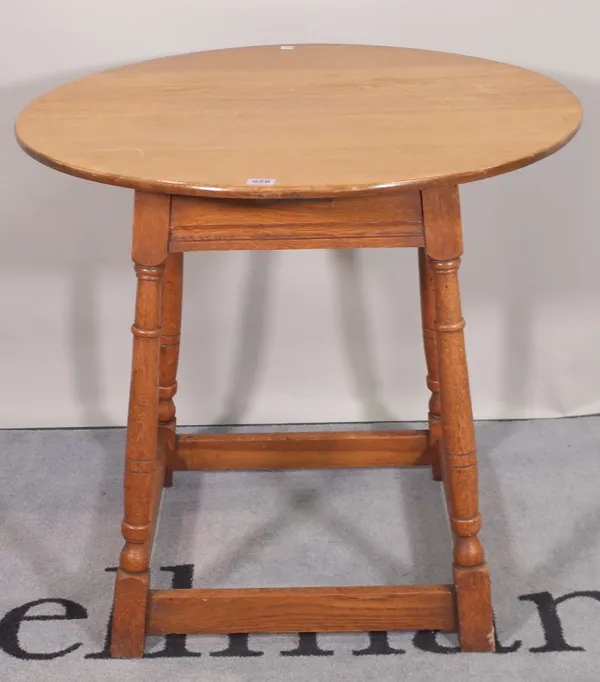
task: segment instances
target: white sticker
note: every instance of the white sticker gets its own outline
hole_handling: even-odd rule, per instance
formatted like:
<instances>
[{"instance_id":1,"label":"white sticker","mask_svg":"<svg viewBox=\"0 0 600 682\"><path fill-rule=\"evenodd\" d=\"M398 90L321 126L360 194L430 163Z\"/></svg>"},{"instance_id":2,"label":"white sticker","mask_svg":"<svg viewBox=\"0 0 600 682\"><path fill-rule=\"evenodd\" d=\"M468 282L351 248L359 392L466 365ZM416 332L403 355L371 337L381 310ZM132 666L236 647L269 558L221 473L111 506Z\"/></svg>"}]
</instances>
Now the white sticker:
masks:
<instances>
[{"instance_id":1,"label":"white sticker","mask_svg":"<svg viewBox=\"0 0 600 682\"><path fill-rule=\"evenodd\" d=\"M276 178L250 178L246 180L246 185L276 185Z\"/></svg>"},{"instance_id":2,"label":"white sticker","mask_svg":"<svg viewBox=\"0 0 600 682\"><path fill-rule=\"evenodd\" d=\"M295 46L288 45L284 45L279 48L282 50L294 50L295 48Z\"/></svg>"}]
</instances>

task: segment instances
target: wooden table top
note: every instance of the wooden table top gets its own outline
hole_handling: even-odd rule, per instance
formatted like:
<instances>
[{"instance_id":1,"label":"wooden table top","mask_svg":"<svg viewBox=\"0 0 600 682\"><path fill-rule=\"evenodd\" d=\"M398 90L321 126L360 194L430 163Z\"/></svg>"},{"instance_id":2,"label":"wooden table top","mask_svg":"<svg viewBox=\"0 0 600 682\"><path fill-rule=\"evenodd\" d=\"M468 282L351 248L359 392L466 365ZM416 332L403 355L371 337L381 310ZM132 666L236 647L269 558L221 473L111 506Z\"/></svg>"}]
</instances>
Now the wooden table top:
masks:
<instances>
[{"instance_id":1,"label":"wooden table top","mask_svg":"<svg viewBox=\"0 0 600 682\"><path fill-rule=\"evenodd\" d=\"M391 47L299 44L238 48L162 58L98 73L58 87L28 105L17 120L16 131L19 142L28 153L49 166L83 178L137 189L181 194L232 197L322 197L401 186L420 188L434 184L468 182L522 167L558 150L576 133L581 121L581 106L572 92L546 76L505 64L453 54Z\"/></svg>"}]
</instances>

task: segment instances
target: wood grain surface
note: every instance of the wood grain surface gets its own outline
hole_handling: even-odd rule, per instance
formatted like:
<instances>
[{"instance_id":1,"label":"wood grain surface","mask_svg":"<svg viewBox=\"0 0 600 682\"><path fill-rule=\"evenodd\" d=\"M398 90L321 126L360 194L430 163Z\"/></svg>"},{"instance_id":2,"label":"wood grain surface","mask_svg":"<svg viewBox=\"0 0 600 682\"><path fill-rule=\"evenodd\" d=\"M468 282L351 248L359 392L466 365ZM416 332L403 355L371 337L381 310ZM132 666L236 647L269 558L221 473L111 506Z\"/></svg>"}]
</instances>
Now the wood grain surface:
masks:
<instances>
[{"instance_id":1,"label":"wood grain surface","mask_svg":"<svg viewBox=\"0 0 600 682\"><path fill-rule=\"evenodd\" d=\"M400 48L354 45L298 45L283 51L279 45L219 50L157 59L95 74L61 86L31 103L20 115L15 129L22 148L42 162L68 173L110 184L167 193L230 197L317 197L402 186L424 187L433 184L460 183L479 179L524 166L557 150L573 136L582 121L580 103L569 90L546 76L500 63L452 54ZM247 185L248 179L273 180L274 184Z\"/></svg>"},{"instance_id":2,"label":"wood grain surface","mask_svg":"<svg viewBox=\"0 0 600 682\"><path fill-rule=\"evenodd\" d=\"M389 467L431 465L432 455L429 447L428 432L423 430L398 431L348 432L310 432L255 434L191 434L177 436L175 452L171 456L171 465L174 470L250 470L364 467Z\"/></svg>"},{"instance_id":3,"label":"wood grain surface","mask_svg":"<svg viewBox=\"0 0 600 682\"><path fill-rule=\"evenodd\" d=\"M135 200L132 253L137 279L135 319L131 329L134 339L124 478L124 514L121 526L125 543L121 552L115 585L115 596L113 609L111 654L116 657L138 657L143 654L145 631L145 616L149 579L150 561L165 472L165 448L158 441L160 341L161 331L161 288L167 251L170 201L168 196L138 193Z\"/></svg>"},{"instance_id":4,"label":"wood grain surface","mask_svg":"<svg viewBox=\"0 0 600 682\"><path fill-rule=\"evenodd\" d=\"M443 439L442 432L441 409L439 390L437 335L435 327L435 284L432 270L424 248L418 248L418 261L421 301L421 311L423 338L427 370L426 384L431 393L428 405L428 418L429 428L428 435L432 460L432 475L434 480L441 481L443 476L442 465L442 445Z\"/></svg>"},{"instance_id":5,"label":"wood grain surface","mask_svg":"<svg viewBox=\"0 0 600 682\"><path fill-rule=\"evenodd\" d=\"M458 632L461 651L490 652L495 648L494 627L489 574L483 546L478 534L481 528L478 492L478 466L464 334L465 321L462 314L458 275L463 247L462 230L458 187L450 187L423 189L422 198L428 267L433 279L433 296L435 300L435 342L437 350L437 375L442 425L441 458L441 470L454 542L453 569L459 624Z\"/></svg>"},{"instance_id":6,"label":"wood grain surface","mask_svg":"<svg viewBox=\"0 0 600 682\"><path fill-rule=\"evenodd\" d=\"M420 192L414 190L389 192L380 195L339 197L326 199L272 200L235 200L172 196L170 251L177 252L207 250L305 249L385 247L418 247L424 244Z\"/></svg>"},{"instance_id":7,"label":"wood grain surface","mask_svg":"<svg viewBox=\"0 0 600 682\"><path fill-rule=\"evenodd\" d=\"M159 370L159 405L158 412L159 420L158 439L165 451L167 464L171 463L176 444L176 409L174 399L177 392L177 373L178 367L181 330L183 283L183 253L169 253L165 265L165 272L162 284L161 313L160 357ZM164 487L171 487L173 482L173 475L171 466L166 466L164 482Z\"/></svg>"},{"instance_id":8,"label":"wood grain surface","mask_svg":"<svg viewBox=\"0 0 600 682\"><path fill-rule=\"evenodd\" d=\"M180 633L184 634L249 632L332 632L431 629L449 631L456 628L454 589L448 585L412 585L405 586L278 588L151 590L149 596L147 633L152 634Z\"/></svg>"}]
</instances>

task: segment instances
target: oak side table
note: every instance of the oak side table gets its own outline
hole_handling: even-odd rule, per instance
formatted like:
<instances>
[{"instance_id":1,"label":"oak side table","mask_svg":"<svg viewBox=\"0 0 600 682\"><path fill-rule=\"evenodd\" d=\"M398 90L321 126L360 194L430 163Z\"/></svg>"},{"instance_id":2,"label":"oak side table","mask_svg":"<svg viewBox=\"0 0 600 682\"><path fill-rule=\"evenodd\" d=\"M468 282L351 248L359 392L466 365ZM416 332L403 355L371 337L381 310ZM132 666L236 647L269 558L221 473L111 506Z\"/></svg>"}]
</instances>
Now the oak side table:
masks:
<instances>
[{"instance_id":1,"label":"oak side table","mask_svg":"<svg viewBox=\"0 0 600 682\"><path fill-rule=\"evenodd\" d=\"M15 129L25 152L55 169L87 179L134 189L133 252L137 281L132 372L126 447L123 535L125 542L116 579L111 652L114 657L142 657L146 634L431 629L458 632L462 651L493 651L494 639L489 577L479 533L477 466L458 281L462 242L458 185L520 168L555 152L572 138L582 121L580 103L566 88L545 76L504 64L458 55L408 49L352 45L278 45L214 51L164 58L106 71L66 84L37 99L21 113ZM183 253L200 250L353 248L414 247L418 249L423 330L430 398L428 430L372 432L177 435L174 404L180 336ZM416 466L432 466L434 479L443 481L454 542L453 584L368 587L154 590L149 588L149 565L162 489L171 486L174 470L209 470Z\"/></svg>"}]
</instances>

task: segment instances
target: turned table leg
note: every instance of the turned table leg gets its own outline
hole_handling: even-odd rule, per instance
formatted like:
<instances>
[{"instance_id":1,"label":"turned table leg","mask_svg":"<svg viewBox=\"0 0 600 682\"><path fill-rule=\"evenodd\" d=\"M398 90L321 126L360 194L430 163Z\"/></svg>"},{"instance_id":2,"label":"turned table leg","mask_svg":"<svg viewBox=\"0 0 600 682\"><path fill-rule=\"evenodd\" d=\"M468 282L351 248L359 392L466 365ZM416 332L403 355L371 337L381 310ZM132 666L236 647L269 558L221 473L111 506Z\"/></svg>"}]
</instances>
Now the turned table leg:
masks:
<instances>
[{"instance_id":1,"label":"turned table leg","mask_svg":"<svg viewBox=\"0 0 600 682\"><path fill-rule=\"evenodd\" d=\"M444 480L454 541L454 576L458 615L459 642L462 651L494 651L494 634L489 575L482 544L478 536L481 526L478 499L478 477L476 447L466 358L458 278L462 241L458 192L456 188L443 188L423 191L423 203L427 253L434 276L439 379L444 448Z\"/></svg>"},{"instance_id":2,"label":"turned table leg","mask_svg":"<svg viewBox=\"0 0 600 682\"><path fill-rule=\"evenodd\" d=\"M429 445L433 452L432 474L435 481L442 481L441 454L441 449L443 445L438 373L437 338L435 327L435 293L433 272L431 268L424 248L418 248L421 303L422 327L427 369L427 385L431 393L429 404L428 420L429 424Z\"/></svg>"},{"instance_id":3,"label":"turned table leg","mask_svg":"<svg viewBox=\"0 0 600 682\"><path fill-rule=\"evenodd\" d=\"M164 455L158 451L159 360L161 325L161 289L166 253L168 218L164 220L165 197L137 193L135 210L133 256L137 278L135 321L132 327L133 340L133 358L127 431L124 494L124 515L122 533L125 540L116 577L111 652L112 657L139 657L143 656L149 582L149 568L156 516L164 474Z\"/></svg>"},{"instance_id":4,"label":"turned table leg","mask_svg":"<svg viewBox=\"0 0 600 682\"><path fill-rule=\"evenodd\" d=\"M167 258L162 288L162 333L160 339L159 437L164 448L166 460L164 487L171 487L173 479L173 470L170 465L175 451L176 441L176 410L174 402L174 397L177 391L177 372L179 355L182 305L183 269L183 253L170 253Z\"/></svg>"}]
</instances>

